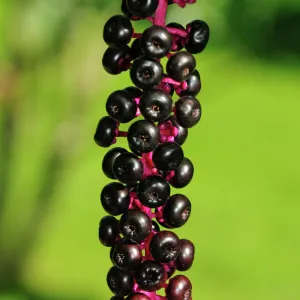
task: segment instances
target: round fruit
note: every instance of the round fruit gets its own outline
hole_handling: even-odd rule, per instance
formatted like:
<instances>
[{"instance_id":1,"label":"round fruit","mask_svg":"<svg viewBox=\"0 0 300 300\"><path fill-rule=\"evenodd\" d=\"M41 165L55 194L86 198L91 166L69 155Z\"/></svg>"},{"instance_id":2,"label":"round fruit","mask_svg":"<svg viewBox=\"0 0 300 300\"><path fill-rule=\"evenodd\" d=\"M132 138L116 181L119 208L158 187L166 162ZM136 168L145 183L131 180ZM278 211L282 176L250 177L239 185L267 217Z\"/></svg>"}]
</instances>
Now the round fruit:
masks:
<instances>
[{"instance_id":1,"label":"round fruit","mask_svg":"<svg viewBox=\"0 0 300 300\"><path fill-rule=\"evenodd\" d=\"M174 188L182 188L188 185L191 181L193 177L194 171L194 167L192 163L188 158L184 158L182 163L175 171L174 178L173 176L169 182Z\"/></svg>"},{"instance_id":2,"label":"round fruit","mask_svg":"<svg viewBox=\"0 0 300 300\"><path fill-rule=\"evenodd\" d=\"M178 35L173 35L173 42L171 50L174 51L179 51L184 48L183 46L184 38ZM167 27L172 28L179 29L185 31L185 29L181 24L174 22L167 24Z\"/></svg>"},{"instance_id":3,"label":"round fruit","mask_svg":"<svg viewBox=\"0 0 300 300\"><path fill-rule=\"evenodd\" d=\"M133 99L134 98L138 98L142 96L143 92L139 89L133 86L131 86L124 89L124 90L130 93Z\"/></svg>"},{"instance_id":4,"label":"round fruit","mask_svg":"<svg viewBox=\"0 0 300 300\"><path fill-rule=\"evenodd\" d=\"M210 33L209 26L203 21L199 20L195 20L187 25L187 30L188 28L189 33L186 45L185 46L186 50L194 54L202 52L206 47L209 40Z\"/></svg>"},{"instance_id":5,"label":"round fruit","mask_svg":"<svg viewBox=\"0 0 300 300\"><path fill-rule=\"evenodd\" d=\"M126 2L128 10L135 16L142 17L144 18L152 15L156 10L158 6L158 0L127 0Z\"/></svg>"},{"instance_id":6,"label":"round fruit","mask_svg":"<svg viewBox=\"0 0 300 300\"><path fill-rule=\"evenodd\" d=\"M114 266L109 271L107 275L107 283L110 289L115 295L120 296L124 296L129 295L132 291L134 285L134 281L133 276L129 273L118 268Z\"/></svg>"},{"instance_id":7,"label":"round fruit","mask_svg":"<svg viewBox=\"0 0 300 300\"><path fill-rule=\"evenodd\" d=\"M127 300L151 300L151 298L150 298L144 294L140 293L135 293L131 294L128 298L127 296Z\"/></svg>"},{"instance_id":8,"label":"round fruit","mask_svg":"<svg viewBox=\"0 0 300 300\"><path fill-rule=\"evenodd\" d=\"M194 96L198 95L201 89L201 81L199 72L196 69L191 75L189 79L186 80L187 85L187 89L180 92L179 96Z\"/></svg>"},{"instance_id":9,"label":"round fruit","mask_svg":"<svg viewBox=\"0 0 300 300\"><path fill-rule=\"evenodd\" d=\"M133 59L137 59L138 57L143 56L143 54L140 44L140 38L136 38L131 45L131 51Z\"/></svg>"},{"instance_id":10,"label":"round fruit","mask_svg":"<svg viewBox=\"0 0 300 300\"><path fill-rule=\"evenodd\" d=\"M178 275L170 279L167 289L166 287L166 294L168 299L177 300L191 300L192 294L192 285L189 279L186 277L182 275Z\"/></svg>"},{"instance_id":11,"label":"round fruit","mask_svg":"<svg viewBox=\"0 0 300 300\"><path fill-rule=\"evenodd\" d=\"M175 263L176 269L179 271L187 271L192 265L194 260L195 248L192 242L188 240L184 239L180 240L181 247L181 251Z\"/></svg>"},{"instance_id":12,"label":"round fruit","mask_svg":"<svg viewBox=\"0 0 300 300\"><path fill-rule=\"evenodd\" d=\"M101 219L99 226L98 236L100 241L104 246L109 247L113 247L119 239L120 230L119 227L119 221L114 217L110 216L106 216Z\"/></svg>"},{"instance_id":13,"label":"round fruit","mask_svg":"<svg viewBox=\"0 0 300 300\"><path fill-rule=\"evenodd\" d=\"M101 118L97 126L96 131L94 135L94 139L97 144L102 147L108 147L112 145L116 136L115 132L118 126L118 124L114 119L109 116L108 116Z\"/></svg>"}]
</instances>

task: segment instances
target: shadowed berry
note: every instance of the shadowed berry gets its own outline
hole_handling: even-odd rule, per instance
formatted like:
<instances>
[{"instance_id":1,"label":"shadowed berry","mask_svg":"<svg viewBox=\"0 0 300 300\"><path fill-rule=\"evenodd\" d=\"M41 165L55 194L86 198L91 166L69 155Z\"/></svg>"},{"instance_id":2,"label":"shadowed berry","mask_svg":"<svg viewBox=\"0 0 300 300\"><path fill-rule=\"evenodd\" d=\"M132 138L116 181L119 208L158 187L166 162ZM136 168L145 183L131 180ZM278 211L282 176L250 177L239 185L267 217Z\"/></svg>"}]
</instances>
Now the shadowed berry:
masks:
<instances>
[{"instance_id":1,"label":"shadowed berry","mask_svg":"<svg viewBox=\"0 0 300 300\"><path fill-rule=\"evenodd\" d=\"M97 144L102 147L108 147L112 145L116 136L115 132L118 126L118 123L114 119L109 116L108 116L101 118L97 126L96 131L94 135L94 139Z\"/></svg>"},{"instance_id":2,"label":"shadowed berry","mask_svg":"<svg viewBox=\"0 0 300 300\"><path fill-rule=\"evenodd\" d=\"M182 96L194 96L198 95L201 89L201 81L199 72L196 69L186 81L187 85L187 89L186 90L182 90L179 95Z\"/></svg>"},{"instance_id":3,"label":"shadowed berry","mask_svg":"<svg viewBox=\"0 0 300 300\"><path fill-rule=\"evenodd\" d=\"M192 285L189 279L186 277L182 275L178 275L170 279L168 286L166 290L167 299L178 300L191 300L192 298Z\"/></svg>"},{"instance_id":4,"label":"shadowed berry","mask_svg":"<svg viewBox=\"0 0 300 300\"><path fill-rule=\"evenodd\" d=\"M120 229L119 225L119 221L114 217L110 216L106 216L101 219L99 226L99 230L98 235L100 241L103 245L107 247L111 247L115 245L119 239Z\"/></svg>"},{"instance_id":5,"label":"shadowed berry","mask_svg":"<svg viewBox=\"0 0 300 300\"><path fill-rule=\"evenodd\" d=\"M181 247L181 251L175 263L176 269L179 271L186 271L191 268L192 265L194 260L195 249L194 244L190 241L185 239L181 239L183 240L180 240Z\"/></svg>"},{"instance_id":6,"label":"shadowed berry","mask_svg":"<svg viewBox=\"0 0 300 300\"><path fill-rule=\"evenodd\" d=\"M132 275L131 274L116 267L112 267L109 271L107 275L107 283L110 289L115 295L120 296L125 296L130 294L133 288L134 284L134 280Z\"/></svg>"},{"instance_id":7,"label":"shadowed berry","mask_svg":"<svg viewBox=\"0 0 300 300\"><path fill-rule=\"evenodd\" d=\"M130 86L124 89L124 90L130 93L133 99L134 98L138 98L142 96L143 92L139 89L133 86Z\"/></svg>"},{"instance_id":8,"label":"shadowed berry","mask_svg":"<svg viewBox=\"0 0 300 300\"><path fill-rule=\"evenodd\" d=\"M131 50L132 58L135 59L139 58L139 57L144 55L144 53L142 51L140 44L140 38L137 38L132 42L131 46Z\"/></svg>"},{"instance_id":9,"label":"shadowed berry","mask_svg":"<svg viewBox=\"0 0 300 300\"><path fill-rule=\"evenodd\" d=\"M144 18L150 16L154 13L158 6L158 0L126 0L127 7L130 12L135 16L143 17Z\"/></svg>"},{"instance_id":10,"label":"shadowed berry","mask_svg":"<svg viewBox=\"0 0 300 300\"><path fill-rule=\"evenodd\" d=\"M185 46L186 50L194 54L202 52L206 47L209 40L210 33L209 26L203 21L199 20L195 20L187 25L187 29L190 30L188 37L187 42Z\"/></svg>"},{"instance_id":11,"label":"shadowed berry","mask_svg":"<svg viewBox=\"0 0 300 300\"><path fill-rule=\"evenodd\" d=\"M173 187L178 188L182 188L188 185L191 181L193 177L194 171L194 167L192 163L188 158L184 158L182 163L175 171L174 175L169 181L169 182Z\"/></svg>"}]
</instances>

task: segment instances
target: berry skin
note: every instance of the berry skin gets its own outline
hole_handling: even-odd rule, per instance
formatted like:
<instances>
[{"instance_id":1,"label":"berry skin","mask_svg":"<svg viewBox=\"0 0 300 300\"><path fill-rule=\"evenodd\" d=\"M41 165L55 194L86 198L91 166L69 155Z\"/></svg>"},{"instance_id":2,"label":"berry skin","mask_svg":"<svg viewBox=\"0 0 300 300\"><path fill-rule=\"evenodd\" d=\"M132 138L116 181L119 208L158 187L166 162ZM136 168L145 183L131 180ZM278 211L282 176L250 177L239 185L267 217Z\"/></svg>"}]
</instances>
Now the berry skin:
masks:
<instances>
[{"instance_id":1,"label":"berry skin","mask_svg":"<svg viewBox=\"0 0 300 300\"><path fill-rule=\"evenodd\" d=\"M153 292L159 290L164 284L167 278L167 275L165 270L163 266L159 263L155 261L147 260L149 261L144 261L134 273L134 276L138 285L141 289L146 291Z\"/></svg>"},{"instance_id":2,"label":"berry skin","mask_svg":"<svg viewBox=\"0 0 300 300\"><path fill-rule=\"evenodd\" d=\"M144 239L148 237L151 232L152 226L150 218L143 212L139 210L135 209L131 210L129 210L123 214L120 220L120 229L122 233L125 237L134 241L138 243L142 242Z\"/></svg>"},{"instance_id":3,"label":"berry skin","mask_svg":"<svg viewBox=\"0 0 300 300\"><path fill-rule=\"evenodd\" d=\"M141 293L135 293L131 294L131 295L127 297L127 300L150 300L152 299L147 296Z\"/></svg>"},{"instance_id":4,"label":"berry skin","mask_svg":"<svg viewBox=\"0 0 300 300\"><path fill-rule=\"evenodd\" d=\"M169 280L169 284L166 290L167 299L178 300L191 300L192 294L192 285L189 279L186 277L182 275L178 275Z\"/></svg>"},{"instance_id":5,"label":"berry skin","mask_svg":"<svg viewBox=\"0 0 300 300\"><path fill-rule=\"evenodd\" d=\"M120 230L119 227L119 221L114 217L110 216L106 216L101 219L99 226L99 230L98 235L100 241L104 246L108 247L112 247L116 244L119 239Z\"/></svg>"},{"instance_id":6,"label":"berry skin","mask_svg":"<svg viewBox=\"0 0 300 300\"><path fill-rule=\"evenodd\" d=\"M157 232L155 233L160 232L160 230L159 226L156 222L152 220L152 231Z\"/></svg>"},{"instance_id":7,"label":"berry skin","mask_svg":"<svg viewBox=\"0 0 300 300\"><path fill-rule=\"evenodd\" d=\"M156 10L158 6L158 0L126 0L127 7L130 12L135 16L141 17L144 18L152 15Z\"/></svg>"},{"instance_id":8,"label":"berry skin","mask_svg":"<svg viewBox=\"0 0 300 300\"><path fill-rule=\"evenodd\" d=\"M131 79L134 84L139 88L143 89L147 89L152 88L160 83L163 77L163 68L161 64L157 61L148 57L146 57L142 56L134 61L131 68L130 73Z\"/></svg>"},{"instance_id":9,"label":"berry skin","mask_svg":"<svg viewBox=\"0 0 300 300\"><path fill-rule=\"evenodd\" d=\"M117 15L112 17L106 22L106 23L104 27L103 36L103 38L107 45L113 48L119 48L129 43L131 39L133 31L133 28L131 23L129 19L126 17L122 15Z\"/></svg>"},{"instance_id":10,"label":"berry skin","mask_svg":"<svg viewBox=\"0 0 300 300\"><path fill-rule=\"evenodd\" d=\"M159 144L160 135L158 127L154 124L153 123L146 120L140 120L135 122L129 127L128 132L127 138L131 149L133 149L138 152L147 153L153 151Z\"/></svg>"},{"instance_id":11,"label":"berry skin","mask_svg":"<svg viewBox=\"0 0 300 300\"><path fill-rule=\"evenodd\" d=\"M155 260L161 263L168 263L172 262L177 259L179 255L181 250L181 246L180 241L177 235L172 232L168 231L162 231L158 233L152 238L150 245L150 251L152 255Z\"/></svg>"},{"instance_id":12,"label":"berry skin","mask_svg":"<svg viewBox=\"0 0 300 300\"><path fill-rule=\"evenodd\" d=\"M175 104L175 113L177 121L181 126L186 128L190 128L196 125L200 120L202 111L201 108L200 102L195 98L191 96L182 96Z\"/></svg>"},{"instance_id":13,"label":"berry skin","mask_svg":"<svg viewBox=\"0 0 300 300\"><path fill-rule=\"evenodd\" d=\"M118 182L113 182L108 184L102 189L101 196L100 195L102 205L103 207L107 213L115 216L123 214L128 208L130 203L130 195L128 189L122 184Z\"/></svg>"},{"instance_id":14,"label":"berry skin","mask_svg":"<svg viewBox=\"0 0 300 300\"><path fill-rule=\"evenodd\" d=\"M117 296L113 296L113 298L112 296L110 300L124 300L124 297Z\"/></svg>"},{"instance_id":15,"label":"berry skin","mask_svg":"<svg viewBox=\"0 0 300 300\"><path fill-rule=\"evenodd\" d=\"M109 47L105 52L103 56L102 63L103 66L107 73L114 75L120 74L120 73L129 69L131 60L132 60L131 49L129 46L125 45L120 48L117 49Z\"/></svg>"},{"instance_id":16,"label":"berry skin","mask_svg":"<svg viewBox=\"0 0 300 300\"><path fill-rule=\"evenodd\" d=\"M138 186L137 191L137 195L140 201L144 206L152 208L156 208L164 205L169 197L170 195L170 187L168 183L163 177L152 175L153 176L149 176L141 181Z\"/></svg>"},{"instance_id":17,"label":"berry skin","mask_svg":"<svg viewBox=\"0 0 300 300\"><path fill-rule=\"evenodd\" d=\"M140 45L140 41L141 39L139 38L137 38L132 42L131 47L132 58L135 59L139 58L139 57L144 55L144 53L143 53Z\"/></svg>"},{"instance_id":18,"label":"berry skin","mask_svg":"<svg viewBox=\"0 0 300 300\"><path fill-rule=\"evenodd\" d=\"M116 147L114 148L109 150L105 155L102 162L102 169L104 173L107 177L111 179L115 179L116 178L113 173L113 164L115 160L120 154L128 152L126 149L120 147Z\"/></svg>"},{"instance_id":19,"label":"berry skin","mask_svg":"<svg viewBox=\"0 0 300 300\"><path fill-rule=\"evenodd\" d=\"M178 52L169 58L166 68L167 70L167 74L172 78L180 82L188 79L193 71L195 70L196 65L196 61L192 54L189 54L191 53L184 51L180 51L182 52Z\"/></svg>"},{"instance_id":20,"label":"berry skin","mask_svg":"<svg viewBox=\"0 0 300 300\"><path fill-rule=\"evenodd\" d=\"M190 30L187 42L185 46L186 50L194 54L202 52L206 47L209 40L210 33L209 26L203 21L199 20L195 20L187 25L187 29Z\"/></svg>"},{"instance_id":21,"label":"berry skin","mask_svg":"<svg viewBox=\"0 0 300 300\"><path fill-rule=\"evenodd\" d=\"M144 92L140 100L139 107L142 114L147 120L154 122L159 122L164 120L171 114L172 110L172 99L170 95L166 92L162 90L158 90L154 89L153 90L149 90L145 91Z\"/></svg>"},{"instance_id":22,"label":"berry skin","mask_svg":"<svg viewBox=\"0 0 300 300\"><path fill-rule=\"evenodd\" d=\"M133 99L134 98L138 98L142 96L143 92L139 89L133 86L131 86L124 89L124 90L130 93Z\"/></svg>"},{"instance_id":23,"label":"berry skin","mask_svg":"<svg viewBox=\"0 0 300 300\"><path fill-rule=\"evenodd\" d=\"M175 263L176 269L179 271L186 271L191 268L192 265L194 260L195 248L192 242L188 240L184 239L183 239L181 240L180 241L181 247L181 251Z\"/></svg>"},{"instance_id":24,"label":"berry skin","mask_svg":"<svg viewBox=\"0 0 300 300\"><path fill-rule=\"evenodd\" d=\"M135 117L137 108L136 101L135 101L130 93L126 91L122 90L120 90L113 92L108 98L106 104L106 110L109 115L116 120L121 123L125 123L129 122Z\"/></svg>"},{"instance_id":25,"label":"berry skin","mask_svg":"<svg viewBox=\"0 0 300 300\"><path fill-rule=\"evenodd\" d=\"M165 171L169 171L177 169L181 164L183 160L184 156L182 148L177 144L175 143L169 142L165 142L167 143L161 144L154 150L153 155L153 161L158 170Z\"/></svg>"},{"instance_id":26,"label":"berry skin","mask_svg":"<svg viewBox=\"0 0 300 300\"><path fill-rule=\"evenodd\" d=\"M113 166L113 172L116 178L123 183L130 185L134 184L141 180L143 173L143 165L139 158L134 154L129 152L125 153L123 153L118 156L115 160Z\"/></svg>"},{"instance_id":27,"label":"berry skin","mask_svg":"<svg viewBox=\"0 0 300 300\"><path fill-rule=\"evenodd\" d=\"M189 79L188 78L186 82L187 84L187 89L180 92L179 96L194 96L198 95L201 90L201 81L199 72L196 69L191 75Z\"/></svg>"},{"instance_id":28,"label":"berry skin","mask_svg":"<svg viewBox=\"0 0 300 300\"><path fill-rule=\"evenodd\" d=\"M193 177L194 171L194 167L192 163L188 158L184 158L182 163L175 171L175 175L171 179L169 182L174 188L182 188L188 185L191 181Z\"/></svg>"},{"instance_id":29,"label":"berry skin","mask_svg":"<svg viewBox=\"0 0 300 300\"><path fill-rule=\"evenodd\" d=\"M114 119L109 116L108 116L101 118L97 126L96 131L94 135L94 140L99 146L104 147L108 147L112 145L116 136L115 132L118 126L118 124Z\"/></svg>"},{"instance_id":30,"label":"berry skin","mask_svg":"<svg viewBox=\"0 0 300 300\"><path fill-rule=\"evenodd\" d=\"M157 59L162 58L171 50L172 44L172 36L168 31L168 30L163 27L155 25L153 25L144 31L140 40L140 45L142 50L144 54Z\"/></svg>"},{"instance_id":31,"label":"berry skin","mask_svg":"<svg viewBox=\"0 0 300 300\"><path fill-rule=\"evenodd\" d=\"M191 203L189 199L185 196L181 194L175 194L170 197L167 201L163 209L163 217L165 221L166 224L172 228L177 228L183 226L188 220L190 216L191 212Z\"/></svg>"},{"instance_id":32,"label":"berry skin","mask_svg":"<svg viewBox=\"0 0 300 300\"><path fill-rule=\"evenodd\" d=\"M110 289L115 295L120 296L125 296L130 294L132 290L134 285L134 281L133 276L129 273L118 268L114 266L109 271L107 275L107 283Z\"/></svg>"},{"instance_id":33,"label":"berry skin","mask_svg":"<svg viewBox=\"0 0 300 300\"><path fill-rule=\"evenodd\" d=\"M121 242L116 246L112 257L115 265L119 268L125 271L132 271L136 269L140 264L142 261L142 252L138 244L128 240L125 240Z\"/></svg>"},{"instance_id":34,"label":"berry skin","mask_svg":"<svg viewBox=\"0 0 300 300\"><path fill-rule=\"evenodd\" d=\"M173 36L173 42L171 50L174 51L179 51L183 49L183 43L184 38L176 35L177 36ZM181 30L185 30L185 29L181 24L174 22L167 24L167 27L172 28L180 29Z\"/></svg>"}]
</instances>

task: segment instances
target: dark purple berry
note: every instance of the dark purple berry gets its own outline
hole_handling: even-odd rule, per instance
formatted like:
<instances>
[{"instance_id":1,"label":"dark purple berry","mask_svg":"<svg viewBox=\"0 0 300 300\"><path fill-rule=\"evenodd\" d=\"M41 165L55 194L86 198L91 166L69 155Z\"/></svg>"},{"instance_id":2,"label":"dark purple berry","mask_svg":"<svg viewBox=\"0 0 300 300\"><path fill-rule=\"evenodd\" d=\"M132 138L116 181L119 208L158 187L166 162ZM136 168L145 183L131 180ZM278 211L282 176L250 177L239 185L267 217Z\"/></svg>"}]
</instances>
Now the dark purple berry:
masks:
<instances>
[{"instance_id":1,"label":"dark purple berry","mask_svg":"<svg viewBox=\"0 0 300 300\"><path fill-rule=\"evenodd\" d=\"M124 90L130 93L133 99L134 98L138 98L142 96L143 92L139 89L133 86L130 86L124 89Z\"/></svg>"},{"instance_id":2,"label":"dark purple berry","mask_svg":"<svg viewBox=\"0 0 300 300\"><path fill-rule=\"evenodd\" d=\"M177 35L173 35L173 42L171 50L174 51L179 51L183 49L185 47L183 46L184 38L182 37ZM167 24L167 27L172 28L179 29L185 31L185 29L181 24L174 22Z\"/></svg>"},{"instance_id":3,"label":"dark purple berry","mask_svg":"<svg viewBox=\"0 0 300 300\"><path fill-rule=\"evenodd\" d=\"M129 210L122 215L120 222L120 229L122 233L125 237L134 241L138 243L142 242L144 239L148 237L151 232L152 226L150 218L143 212L139 210L135 209L131 210Z\"/></svg>"},{"instance_id":4,"label":"dark purple berry","mask_svg":"<svg viewBox=\"0 0 300 300\"><path fill-rule=\"evenodd\" d=\"M192 54L189 54L191 53L184 51L180 51L182 52L178 52L170 57L167 63L166 69L169 76L174 79L181 82L182 81L187 80L195 69L196 65L196 61Z\"/></svg>"},{"instance_id":5,"label":"dark purple berry","mask_svg":"<svg viewBox=\"0 0 300 300\"><path fill-rule=\"evenodd\" d=\"M179 271L187 271L192 266L194 259L195 249L194 244L190 241L185 239L181 239L183 240L180 240L181 247L181 251L175 263L176 269Z\"/></svg>"},{"instance_id":6,"label":"dark purple berry","mask_svg":"<svg viewBox=\"0 0 300 300\"><path fill-rule=\"evenodd\" d=\"M202 52L206 47L209 40L210 33L209 26L203 21L199 20L195 20L187 25L187 29L191 32L189 32L187 42L185 46L186 50L194 54Z\"/></svg>"},{"instance_id":7,"label":"dark purple berry","mask_svg":"<svg viewBox=\"0 0 300 300\"><path fill-rule=\"evenodd\" d=\"M132 291L134 285L134 281L133 276L129 273L118 268L114 266L109 271L107 275L107 283L110 289L115 295L120 296L124 296L129 295Z\"/></svg>"},{"instance_id":8,"label":"dark purple berry","mask_svg":"<svg viewBox=\"0 0 300 300\"><path fill-rule=\"evenodd\" d=\"M142 17L144 18L152 15L156 10L158 6L158 0L127 0L126 2L128 10L135 16Z\"/></svg>"},{"instance_id":9,"label":"dark purple berry","mask_svg":"<svg viewBox=\"0 0 300 300\"><path fill-rule=\"evenodd\" d=\"M171 114L172 110L172 99L170 95L166 92L162 90L161 90L153 89L155 90L150 90L144 91L144 92L140 100L139 107L142 114L147 120L154 122L159 122L164 120Z\"/></svg>"},{"instance_id":10,"label":"dark purple berry","mask_svg":"<svg viewBox=\"0 0 300 300\"><path fill-rule=\"evenodd\" d=\"M113 166L113 172L116 178L120 181L124 183L129 185L134 184L141 180L143 175L143 165L139 158L134 154L129 152L125 153L123 153L118 156L115 160Z\"/></svg>"},{"instance_id":11,"label":"dark purple berry","mask_svg":"<svg viewBox=\"0 0 300 300\"><path fill-rule=\"evenodd\" d=\"M94 135L94 139L96 143L97 144L102 147L108 147L112 145L116 136L116 132L115 132L118 126L118 123L114 119L109 116L108 116L101 118L97 126L96 131Z\"/></svg>"},{"instance_id":12,"label":"dark purple berry","mask_svg":"<svg viewBox=\"0 0 300 300\"><path fill-rule=\"evenodd\" d=\"M115 245L119 239L120 230L119 221L114 217L110 216L106 216L101 219L99 226L98 236L100 241L103 245L107 247L111 247Z\"/></svg>"},{"instance_id":13,"label":"dark purple berry","mask_svg":"<svg viewBox=\"0 0 300 300\"><path fill-rule=\"evenodd\" d=\"M134 150L139 152L146 153L153 151L159 144L160 135L158 127L154 124L153 123L146 120L140 120L135 122L129 127L128 132L127 138L131 149L135 149Z\"/></svg>"},{"instance_id":14,"label":"dark purple berry","mask_svg":"<svg viewBox=\"0 0 300 300\"><path fill-rule=\"evenodd\" d=\"M169 264L168 267L168 269L166 270L168 278L171 278L174 274L176 272L176 268L173 264Z\"/></svg>"},{"instance_id":15,"label":"dark purple berry","mask_svg":"<svg viewBox=\"0 0 300 300\"><path fill-rule=\"evenodd\" d=\"M191 212L191 203L189 199L185 196L181 194L175 194L170 197L167 201L163 209L163 217L167 225L173 228L177 228L183 226L188 220L190 216Z\"/></svg>"},{"instance_id":16,"label":"dark purple berry","mask_svg":"<svg viewBox=\"0 0 300 300\"><path fill-rule=\"evenodd\" d=\"M175 174L174 175L169 182L174 188L182 188L188 185L191 181L193 177L194 171L194 167L192 163L188 158L184 158L182 164L175 170Z\"/></svg>"},{"instance_id":17,"label":"dark purple berry","mask_svg":"<svg viewBox=\"0 0 300 300\"><path fill-rule=\"evenodd\" d=\"M200 120L202 111L201 108L200 102L195 98L191 96L182 96L175 104L175 112L177 121L182 127L186 128L190 128L196 125Z\"/></svg>"},{"instance_id":18,"label":"dark purple berry","mask_svg":"<svg viewBox=\"0 0 300 300\"><path fill-rule=\"evenodd\" d=\"M134 273L134 276L138 285L140 289L147 291L152 292L156 291L163 287L164 284L167 278L167 275L163 266L159 263L155 261L147 260L149 261L144 261Z\"/></svg>"},{"instance_id":19,"label":"dark purple berry","mask_svg":"<svg viewBox=\"0 0 300 300\"><path fill-rule=\"evenodd\" d=\"M107 213L115 216L123 214L128 208L130 203L130 195L128 189L122 184L118 182L113 182L108 184L102 189L101 196L100 195L102 205L103 207Z\"/></svg>"},{"instance_id":20,"label":"dark purple berry","mask_svg":"<svg viewBox=\"0 0 300 300\"><path fill-rule=\"evenodd\" d=\"M139 88L143 89L147 89L152 88L160 83L163 77L163 68L161 64L157 61L148 57L146 57L142 56L134 61L131 68L130 73L131 79L134 84Z\"/></svg>"},{"instance_id":21,"label":"dark purple berry","mask_svg":"<svg viewBox=\"0 0 300 300\"><path fill-rule=\"evenodd\" d=\"M187 89L186 90L182 90L179 95L182 96L194 96L198 95L201 89L201 81L199 72L196 69L186 81L187 85Z\"/></svg>"},{"instance_id":22,"label":"dark purple berry","mask_svg":"<svg viewBox=\"0 0 300 300\"><path fill-rule=\"evenodd\" d=\"M145 206L152 208L156 208L164 205L169 197L170 195L170 187L168 183L163 177L152 175L142 180L139 184L137 188L137 195L141 203Z\"/></svg>"},{"instance_id":23,"label":"dark purple berry","mask_svg":"<svg viewBox=\"0 0 300 300\"><path fill-rule=\"evenodd\" d=\"M167 299L178 300L191 300L192 298L192 285L189 279L183 275L178 275L170 279L168 286L166 290Z\"/></svg>"},{"instance_id":24,"label":"dark purple berry","mask_svg":"<svg viewBox=\"0 0 300 300\"><path fill-rule=\"evenodd\" d=\"M112 17L106 22L106 23L104 27L103 34L104 41L105 41L107 45L113 48L118 48L127 44L130 42L132 36L133 30L132 24L128 18L122 15L117 15Z\"/></svg>"},{"instance_id":25,"label":"dark purple berry","mask_svg":"<svg viewBox=\"0 0 300 300\"><path fill-rule=\"evenodd\" d=\"M160 232L160 228L158 224L154 221L152 219L152 231L157 232L155 233Z\"/></svg>"},{"instance_id":26,"label":"dark purple berry","mask_svg":"<svg viewBox=\"0 0 300 300\"><path fill-rule=\"evenodd\" d=\"M113 298L112 296L110 300L124 300L124 297L118 296L113 296Z\"/></svg>"},{"instance_id":27,"label":"dark purple berry","mask_svg":"<svg viewBox=\"0 0 300 300\"><path fill-rule=\"evenodd\" d=\"M150 251L154 259L159 262L164 263L169 263L175 261L179 255L181 250L180 243L180 241L178 237L175 233L168 231L160 231L160 232L153 236L153 237L150 244Z\"/></svg>"},{"instance_id":28,"label":"dark purple berry","mask_svg":"<svg viewBox=\"0 0 300 300\"><path fill-rule=\"evenodd\" d=\"M125 299L130 300L151 300L151 298L150 298L144 294L140 293L134 293L132 294Z\"/></svg>"},{"instance_id":29,"label":"dark purple berry","mask_svg":"<svg viewBox=\"0 0 300 300\"><path fill-rule=\"evenodd\" d=\"M142 51L140 44L140 38L137 38L132 42L131 47L131 51L133 59L135 59L139 58L139 57L144 55L144 53Z\"/></svg>"}]
</instances>

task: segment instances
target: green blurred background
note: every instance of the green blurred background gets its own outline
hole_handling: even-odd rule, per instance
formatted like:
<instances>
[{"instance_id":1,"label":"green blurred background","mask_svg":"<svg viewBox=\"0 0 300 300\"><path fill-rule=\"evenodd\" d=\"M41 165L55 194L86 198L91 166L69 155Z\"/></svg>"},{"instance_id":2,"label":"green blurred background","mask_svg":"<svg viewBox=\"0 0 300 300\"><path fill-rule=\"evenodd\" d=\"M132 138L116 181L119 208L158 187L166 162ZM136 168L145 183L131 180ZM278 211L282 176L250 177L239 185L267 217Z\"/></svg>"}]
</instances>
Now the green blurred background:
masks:
<instances>
[{"instance_id":1,"label":"green blurred background","mask_svg":"<svg viewBox=\"0 0 300 300\"><path fill-rule=\"evenodd\" d=\"M203 117L199 126L192 129L183 150L196 166L194 181L182 192L191 198L193 205L191 220L178 233L181 237L193 240L198 248L193 268L187 272L194 285L193 292L195 300L251 300L256 299L289 300L300 299L300 236L299 232L300 194L300 119L300 2L296 0L263 0L255 3L249 0L221 0L209 1L199 1L183 10L173 6L167 19L185 24L194 19L202 19L209 23L211 30L211 41L204 53L197 55L197 65L202 77L203 89L198 98L203 106ZM99 201L99 193L103 185L109 182L101 173L101 160L107 149L101 149L94 144L93 135L97 122L105 113L104 106L107 96L113 91L130 85L128 72L116 77L108 75L102 70L101 61L105 46L102 40L102 29L105 22L111 15L120 13L120 1L94 0L0 0L0 295L0 299L17 300L69 299L76 300L109 299L110 294L105 281L107 271L110 267L109 250L101 246L97 238L98 223L104 213ZM139 32L147 26L145 22L138 25ZM120 145L126 146L126 140L121 140Z\"/></svg>"}]
</instances>

